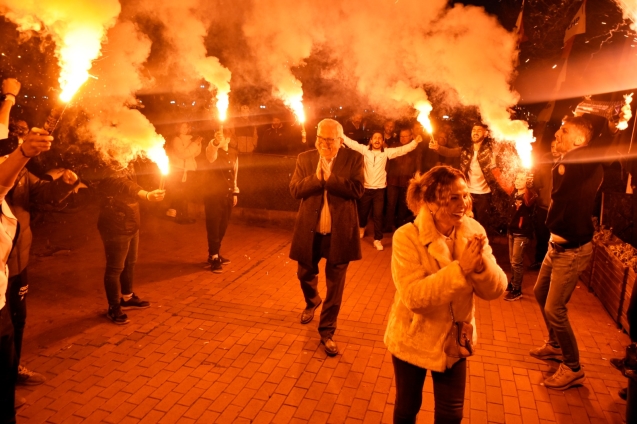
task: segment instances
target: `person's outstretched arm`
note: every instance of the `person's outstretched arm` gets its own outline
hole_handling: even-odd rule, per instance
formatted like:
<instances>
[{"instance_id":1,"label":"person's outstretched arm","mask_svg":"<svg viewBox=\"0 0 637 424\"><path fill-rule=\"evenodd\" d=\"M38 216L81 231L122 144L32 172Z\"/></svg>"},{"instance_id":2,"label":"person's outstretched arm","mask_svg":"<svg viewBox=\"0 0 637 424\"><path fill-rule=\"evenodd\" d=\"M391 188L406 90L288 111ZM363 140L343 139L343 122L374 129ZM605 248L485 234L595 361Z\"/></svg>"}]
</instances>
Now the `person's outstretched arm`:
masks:
<instances>
[{"instance_id":1,"label":"person's outstretched arm","mask_svg":"<svg viewBox=\"0 0 637 424\"><path fill-rule=\"evenodd\" d=\"M25 137L23 143L9 155L7 159L0 166L0 186L9 187L13 186L19 173L31 158L38 156L41 152L50 150L52 138L45 130L33 129Z\"/></svg>"}]
</instances>

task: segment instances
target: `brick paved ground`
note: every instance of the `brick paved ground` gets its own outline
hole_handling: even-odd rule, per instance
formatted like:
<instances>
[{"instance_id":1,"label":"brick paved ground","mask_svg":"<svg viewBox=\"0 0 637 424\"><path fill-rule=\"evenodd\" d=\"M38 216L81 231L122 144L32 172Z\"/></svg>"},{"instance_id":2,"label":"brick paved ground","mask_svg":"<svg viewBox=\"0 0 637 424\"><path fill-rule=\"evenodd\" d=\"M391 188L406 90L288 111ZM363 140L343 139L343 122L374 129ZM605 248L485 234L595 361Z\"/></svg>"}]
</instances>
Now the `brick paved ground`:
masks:
<instances>
[{"instance_id":1,"label":"brick paved ground","mask_svg":"<svg viewBox=\"0 0 637 424\"><path fill-rule=\"evenodd\" d=\"M336 338L341 354L328 359L319 343L316 320L304 327L297 321L304 304L295 276L295 262L288 259L290 230L231 225L222 253L233 260L219 276L204 268L205 246L203 223L182 227L149 216L143 228L136 291L153 302L150 309L130 312L131 324L116 327L104 318L106 306L101 281L104 260L92 219L79 237L69 238L64 231L79 226L75 218L43 223L36 230L36 254L56 244L72 247L71 255L36 258L32 264L30 306L24 364L48 376L46 385L18 390L29 402L19 410L19 422L206 423L390 423L395 393L391 361L382 340L394 289L390 274L390 247L381 253L373 249L369 237L363 243L364 260L351 264ZM622 423L625 405L616 392L626 381L609 366L609 358L620 355L629 338L617 330L596 298L582 286L577 289L570 304L587 379L585 386L564 392L547 390L540 382L555 366L529 357L528 348L541 344L546 334L531 290L536 274L530 272L524 283L524 300L513 302L477 300L477 328L480 340L477 353L470 361L465 407L465 423ZM431 380L427 380L419 423L433 422ZM506 258L505 245L495 245L499 258Z\"/></svg>"}]
</instances>

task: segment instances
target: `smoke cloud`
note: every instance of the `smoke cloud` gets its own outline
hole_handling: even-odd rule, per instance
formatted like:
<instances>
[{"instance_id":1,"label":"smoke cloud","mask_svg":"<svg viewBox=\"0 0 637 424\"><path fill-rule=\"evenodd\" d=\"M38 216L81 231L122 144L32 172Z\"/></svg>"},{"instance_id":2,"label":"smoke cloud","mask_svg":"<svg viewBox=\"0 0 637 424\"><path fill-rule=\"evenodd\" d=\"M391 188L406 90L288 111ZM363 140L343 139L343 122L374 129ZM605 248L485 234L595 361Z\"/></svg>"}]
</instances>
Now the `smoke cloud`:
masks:
<instances>
[{"instance_id":1,"label":"smoke cloud","mask_svg":"<svg viewBox=\"0 0 637 424\"><path fill-rule=\"evenodd\" d=\"M149 16L161 22L164 37L171 44L172 50L169 56L171 65L178 67L184 75L189 76L184 80L191 81L193 76L202 78L210 84L211 90L216 92L218 110L221 118L225 120L225 113L227 109L229 100L231 72L221 64L217 57L209 56L204 42L209 28L203 12L203 2L199 0L182 0L178 2L171 0L163 0L161 1L153 1L139 2L135 7L135 12L139 14ZM187 91L193 88L187 85L181 89Z\"/></svg>"},{"instance_id":2,"label":"smoke cloud","mask_svg":"<svg viewBox=\"0 0 637 424\"><path fill-rule=\"evenodd\" d=\"M244 31L266 81L272 84L274 94L284 99L302 95L301 85L289 68L302 65L315 49L327 50L339 63L339 71L354 79L358 90L374 108L391 116L408 105L423 110L428 101L424 86L433 85L446 92L446 102L450 105L476 106L497 140L518 140L520 149L529 152L533 138L526 122L510 120L509 108L517 103L519 96L511 89L510 81L513 76L517 53L516 38L501 26L494 17L486 14L482 8L458 5L448 8L446 0L417 1L409 0L394 2L379 0L345 2L337 0L323 2L278 0L270 2L256 2L244 27Z\"/></svg>"},{"instance_id":3,"label":"smoke cloud","mask_svg":"<svg viewBox=\"0 0 637 424\"><path fill-rule=\"evenodd\" d=\"M95 142L97 148L122 164L126 164L138 156L147 156L156 162L161 161L165 153L163 149L164 139L156 133L155 128L137 108L138 102L135 97L135 93L151 82L144 78L140 69L150 53L151 41L130 22L120 22L108 32L108 43L104 49L104 58L95 63L93 71L98 79L92 80L77 103L91 118L87 125L80 129L80 135Z\"/></svg>"},{"instance_id":4,"label":"smoke cloud","mask_svg":"<svg viewBox=\"0 0 637 424\"><path fill-rule=\"evenodd\" d=\"M125 1L121 22L108 33L107 56L91 71L99 74L99 86L120 87L113 91L104 88L90 95L110 99L104 102L81 102L99 118L90 124L100 146L110 150L119 136L130 149L123 155L127 157L143 147L132 139L145 137L152 144L159 142L154 130L139 112L126 106L135 103L134 93L152 89L154 82L147 76L151 49L163 49L153 53L177 87L186 92L196 88L190 84L199 76L209 82L223 108L231 89L229 63L234 74L254 85L269 86L273 95L292 109L298 109L304 96L299 72L307 62L323 64L321 77L353 87L364 101L382 114L395 117L413 109L425 114L432 108L426 90L433 86L437 92L434 108L462 106L476 106L495 139L516 141L520 155L527 156L533 136L526 122L511 120L509 109L518 102L519 96L511 87L517 56L516 38L481 8L457 4L449 8L447 0L364 0L328 0L321 2L297 0L244 1L240 8L223 0ZM111 0L88 6L86 2L70 1L53 4L54 0L38 1L38 9L49 8L59 14L53 19L23 12L35 7L35 1L20 3L16 0L0 0L13 11L12 19L25 28L37 28L37 19L54 28L55 18L84 25L94 17L99 17L99 41L119 11L119 4ZM157 34L141 35L140 28L150 31L158 27L162 43L153 46L150 40L157 40ZM62 53L64 36L58 35L55 39ZM133 24L149 19L155 22L154 26ZM88 63L99 55L99 47L96 54L88 55ZM206 48L215 45L214 56ZM93 103L101 103L99 110Z\"/></svg>"},{"instance_id":5,"label":"smoke cloud","mask_svg":"<svg viewBox=\"0 0 637 424\"><path fill-rule=\"evenodd\" d=\"M624 19L627 19L631 21L631 28L635 31L637 31L637 0L614 0L616 2L623 12Z\"/></svg>"}]
</instances>

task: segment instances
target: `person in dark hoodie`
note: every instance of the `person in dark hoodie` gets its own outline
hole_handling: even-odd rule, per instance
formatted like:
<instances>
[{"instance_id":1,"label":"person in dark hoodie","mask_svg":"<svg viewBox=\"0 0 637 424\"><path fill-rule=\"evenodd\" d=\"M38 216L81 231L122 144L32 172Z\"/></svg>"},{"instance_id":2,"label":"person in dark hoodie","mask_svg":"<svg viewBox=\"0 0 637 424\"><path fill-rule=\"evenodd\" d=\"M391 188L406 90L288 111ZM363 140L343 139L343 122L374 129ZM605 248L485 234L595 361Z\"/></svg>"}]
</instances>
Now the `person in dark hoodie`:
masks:
<instances>
[{"instance_id":1,"label":"person in dark hoodie","mask_svg":"<svg viewBox=\"0 0 637 424\"><path fill-rule=\"evenodd\" d=\"M122 310L137 308L146 308L151 305L148 301L140 299L133 291L134 268L136 263L139 238L140 216L140 200L152 202L159 202L163 200L165 195L165 190L159 190L147 191L138 184L134 164L130 163L126 168L113 169L119 164L113 163L111 167L105 170L103 178L98 182L98 190L102 196L100 211L98 221L98 228L104 245L106 257L106 266L104 281L109 306L107 317L116 324L125 324L129 322L127 316Z\"/></svg>"},{"instance_id":2,"label":"person in dark hoodie","mask_svg":"<svg viewBox=\"0 0 637 424\"><path fill-rule=\"evenodd\" d=\"M510 213L511 219L508 226L509 257L511 265L512 275L507 290L508 292L504 299L508 301L514 301L522 298L522 292L521 288L524 272L524 251L526 247L530 245L534 230L533 223L533 216L537 194L533 189L527 187L527 172L519 172L516 176L514 185L516 190L510 195Z\"/></svg>"}]
</instances>

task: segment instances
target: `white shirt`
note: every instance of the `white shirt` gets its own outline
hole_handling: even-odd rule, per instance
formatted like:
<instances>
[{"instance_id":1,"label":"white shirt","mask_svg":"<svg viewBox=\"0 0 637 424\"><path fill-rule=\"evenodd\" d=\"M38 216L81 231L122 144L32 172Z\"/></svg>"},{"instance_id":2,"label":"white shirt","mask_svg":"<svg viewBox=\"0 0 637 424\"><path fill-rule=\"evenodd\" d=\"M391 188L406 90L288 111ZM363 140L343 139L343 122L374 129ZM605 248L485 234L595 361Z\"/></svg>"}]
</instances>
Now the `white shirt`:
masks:
<instances>
[{"instance_id":1,"label":"white shirt","mask_svg":"<svg viewBox=\"0 0 637 424\"><path fill-rule=\"evenodd\" d=\"M6 305L6 293L8 284L9 270L7 264L8 258L13 246L13 240L16 234L18 222L5 200L5 197L11 188L0 186L0 198L2 203L1 207L0 222L0 310Z\"/></svg>"},{"instance_id":2,"label":"white shirt","mask_svg":"<svg viewBox=\"0 0 637 424\"><path fill-rule=\"evenodd\" d=\"M331 233L332 221L331 213L330 213L328 201L328 193L326 189L324 189L323 197L324 197L323 205L322 207L317 225L316 231L322 234L326 234ZM331 173L332 168L335 161L336 155L332 159L326 159L320 156L319 162L319 166L328 167Z\"/></svg>"},{"instance_id":3,"label":"white shirt","mask_svg":"<svg viewBox=\"0 0 637 424\"><path fill-rule=\"evenodd\" d=\"M478 152L480 148L482 143L477 143L473 145L478 147L476 150L474 146L474 153L471 161L469 170L468 175L469 179L468 184L469 192L473 194L486 194L491 192L485 178L478 160Z\"/></svg>"},{"instance_id":4,"label":"white shirt","mask_svg":"<svg viewBox=\"0 0 637 424\"><path fill-rule=\"evenodd\" d=\"M9 137L9 132L8 127L4 124L0 123L0 139L5 139Z\"/></svg>"},{"instance_id":5,"label":"white shirt","mask_svg":"<svg viewBox=\"0 0 637 424\"><path fill-rule=\"evenodd\" d=\"M416 149L418 144L415 140L403 146L392 148L386 148L383 150L372 150L368 146L362 145L357 142L352 140L344 135L344 143L351 149L363 154L364 158L364 173L365 177L364 188L379 189L387 187L387 178L386 165L388 160L404 155Z\"/></svg>"}]
</instances>

